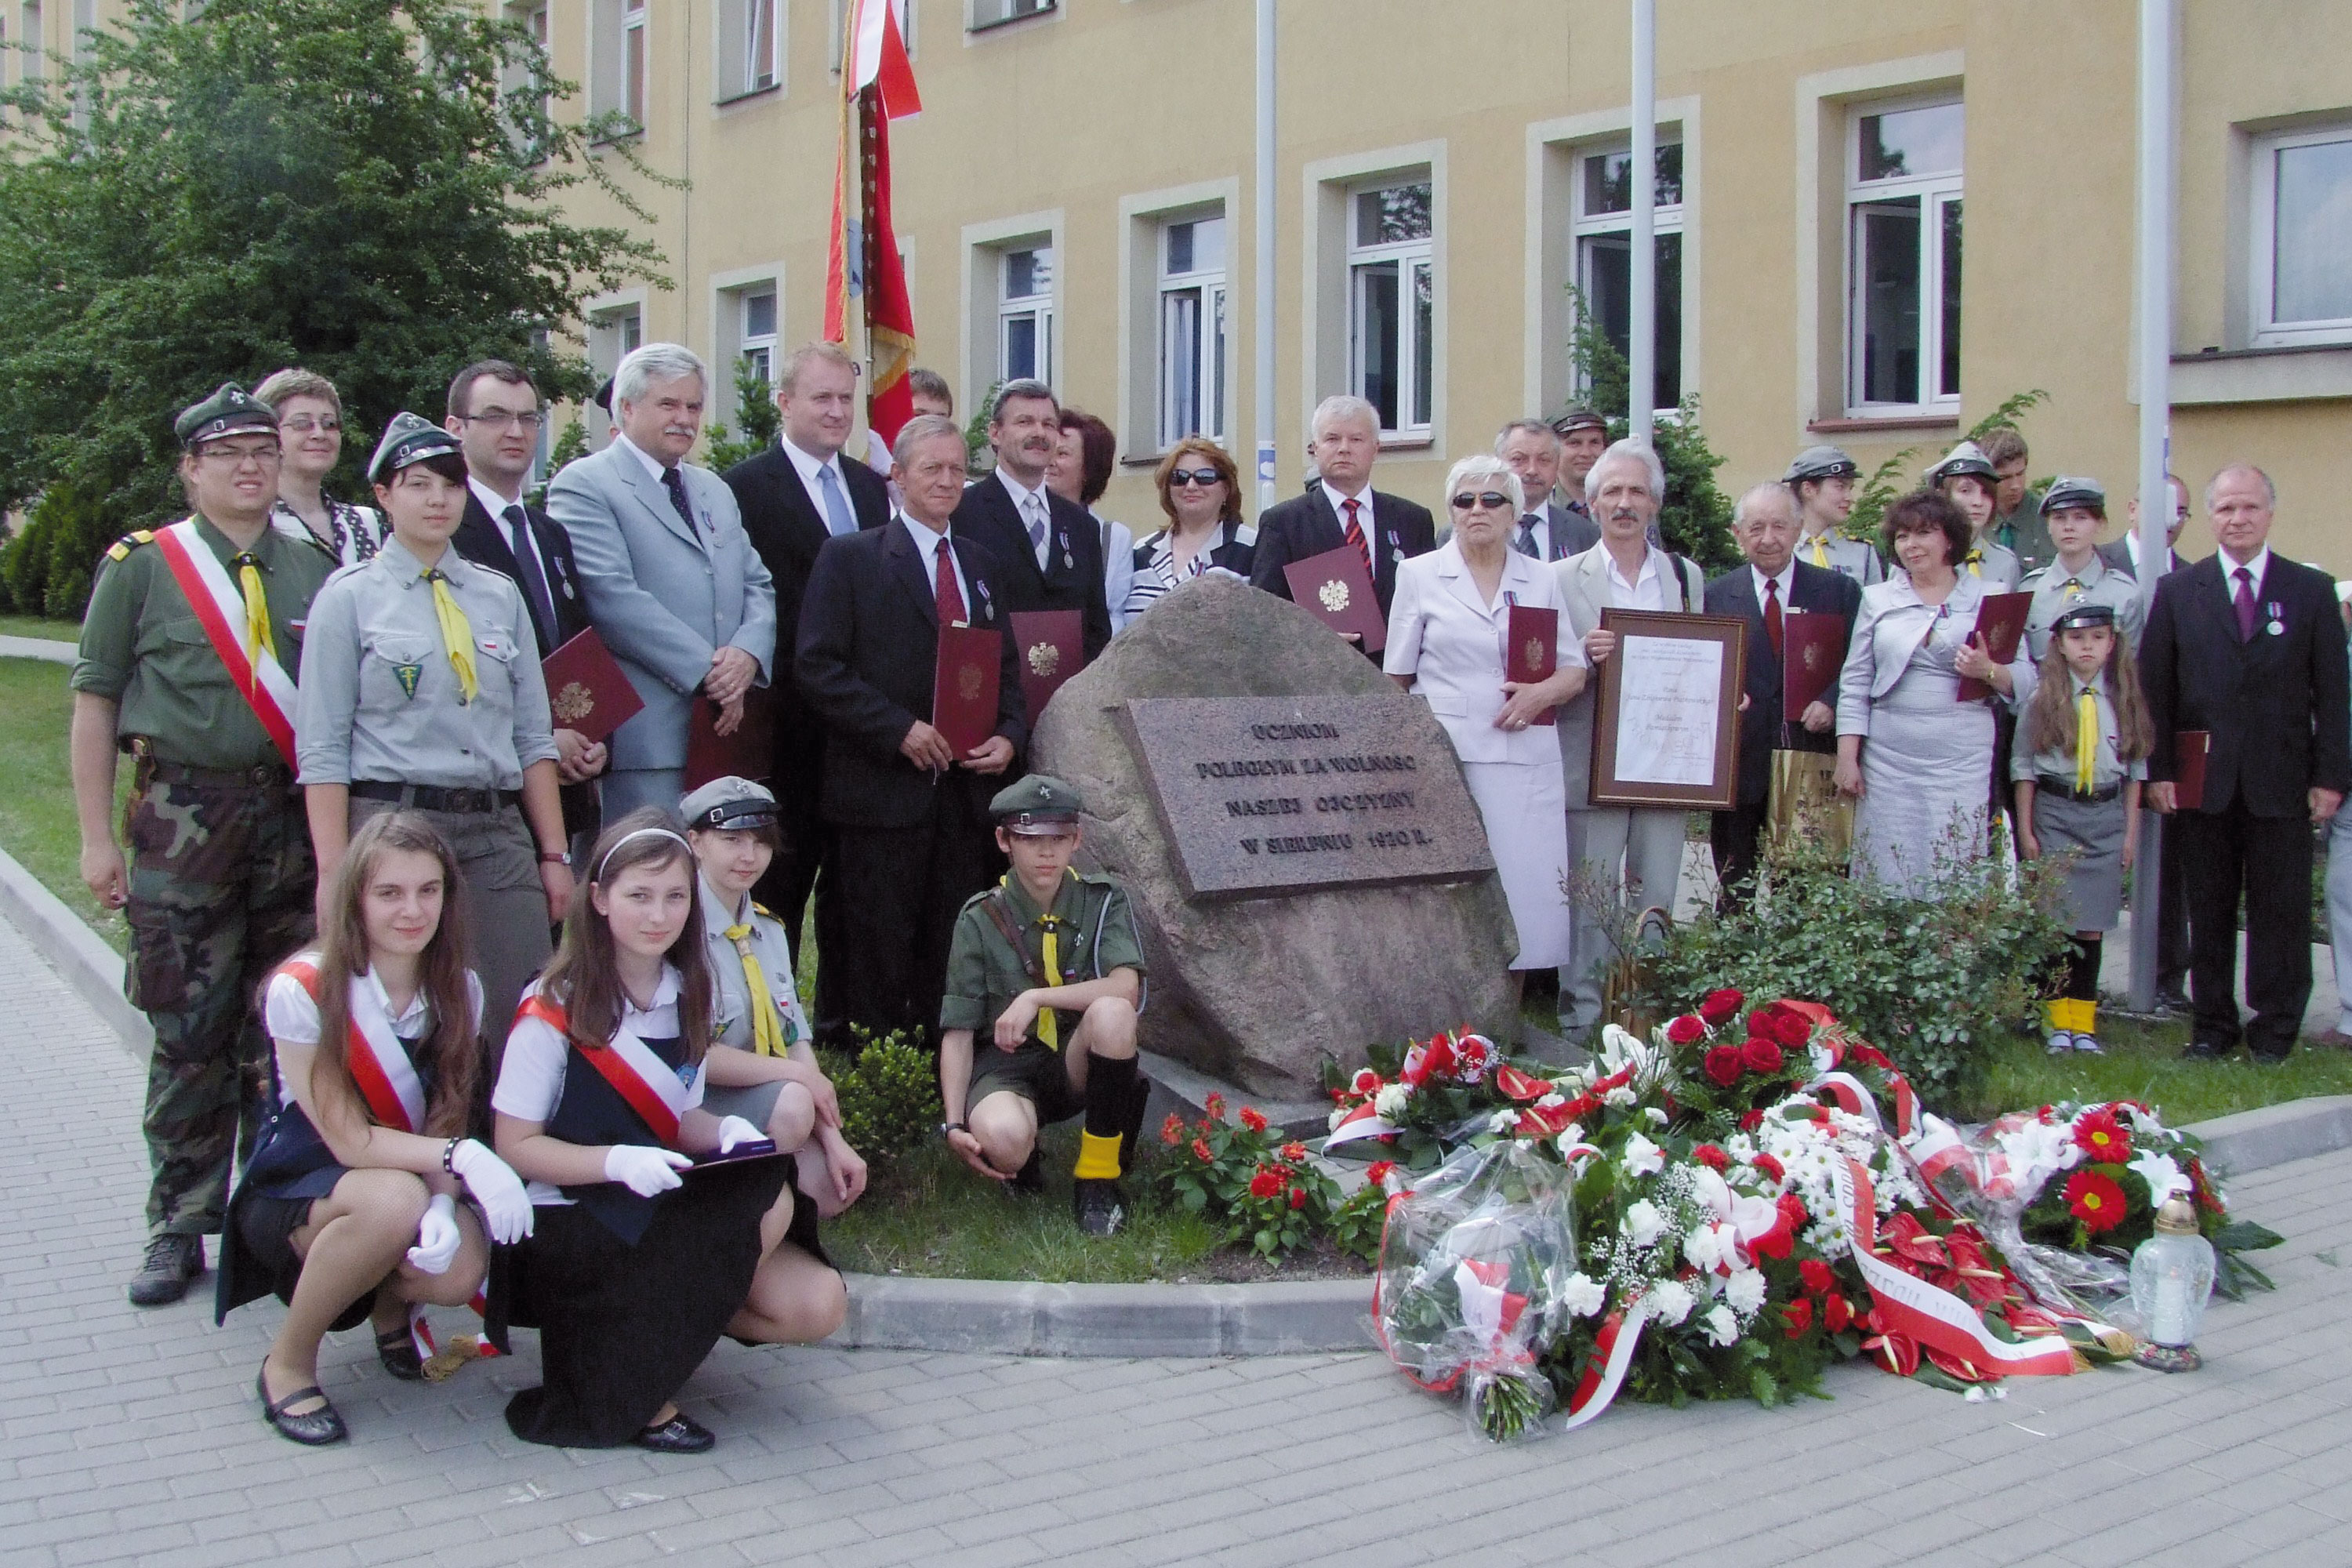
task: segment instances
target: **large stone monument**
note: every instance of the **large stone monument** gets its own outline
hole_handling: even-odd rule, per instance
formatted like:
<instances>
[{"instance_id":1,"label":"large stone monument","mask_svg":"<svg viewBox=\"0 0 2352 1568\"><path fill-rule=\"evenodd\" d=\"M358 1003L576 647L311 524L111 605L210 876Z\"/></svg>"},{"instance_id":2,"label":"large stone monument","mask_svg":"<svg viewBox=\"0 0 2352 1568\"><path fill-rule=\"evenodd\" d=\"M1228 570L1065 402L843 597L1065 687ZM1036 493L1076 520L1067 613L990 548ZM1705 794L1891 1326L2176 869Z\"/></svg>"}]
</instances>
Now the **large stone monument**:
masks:
<instances>
[{"instance_id":1,"label":"large stone monument","mask_svg":"<svg viewBox=\"0 0 2352 1568\"><path fill-rule=\"evenodd\" d=\"M1450 743L1433 714L1309 614L1226 575L1211 574L1174 590L1059 691L1035 726L1032 764L1071 780L1087 797L1087 857L1128 882L1151 970L1142 1045L1264 1096L1315 1099L1325 1056L1360 1064L1365 1047L1465 1023L1508 1038L1515 997L1504 970L1518 943L1481 825Z\"/></svg>"}]
</instances>

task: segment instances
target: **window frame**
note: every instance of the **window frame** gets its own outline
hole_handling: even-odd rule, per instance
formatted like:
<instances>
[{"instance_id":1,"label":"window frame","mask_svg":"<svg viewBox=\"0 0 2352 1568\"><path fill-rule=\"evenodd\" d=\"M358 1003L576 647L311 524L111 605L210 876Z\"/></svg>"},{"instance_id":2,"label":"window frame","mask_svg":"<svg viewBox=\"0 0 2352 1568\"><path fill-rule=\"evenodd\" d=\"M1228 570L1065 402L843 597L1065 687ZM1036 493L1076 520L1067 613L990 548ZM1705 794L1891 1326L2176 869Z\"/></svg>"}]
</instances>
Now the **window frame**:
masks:
<instances>
[{"instance_id":1,"label":"window frame","mask_svg":"<svg viewBox=\"0 0 2352 1568\"><path fill-rule=\"evenodd\" d=\"M1438 224L1437 184L1433 170L1416 172L1348 184L1343 193L1344 251L1342 261L1349 391L1375 403L1365 390L1368 288L1378 268L1394 265L1396 286L1395 343L1398 421L1379 429L1382 441L1419 441L1434 439L1437 395L1438 282L1435 265ZM1415 186L1428 189L1429 233L1412 239L1364 243L1358 237L1359 203L1367 195ZM1429 304L1426 343L1417 330L1417 277L1428 279Z\"/></svg>"},{"instance_id":2,"label":"window frame","mask_svg":"<svg viewBox=\"0 0 2352 1568\"><path fill-rule=\"evenodd\" d=\"M618 61L620 76L618 110L637 132L644 132L649 122L650 59L651 45L649 27L650 0L619 0L620 52Z\"/></svg>"},{"instance_id":3,"label":"window frame","mask_svg":"<svg viewBox=\"0 0 2352 1568\"><path fill-rule=\"evenodd\" d=\"M1948 345L1943 304L1947 283L1942 216L1953 203L1960 203L1962 216L1962 282L1965 287L1966 97L1962 90L1947 89L1894 97L1853 100L1845 104L1840 169L1841 230L1844 268L1843 405L1846 418L1958 417L1963 389L1942 390L1941 369ZM1912 200L1918 203L1920 331L1917 344L1921 396L1909 401L1871 400L1864 396L1868 337L1863 329L1864 248L1858 217L1866 207ZM1867 181L1860 179L1860 127L1865 118L1940 107L1958 107L1963 113L1963 154L1960 169ZM1965 363L1958 369L1964 382Z\"/></svg>"},{"instance_id":4,"label":"window frame","mask_svg":"<svg viewBox=\"0 0 2352 1568\"><path fill-rule=\"evenodd\" d=\"M1592 160L1623 154L1631 161L1631 133L1580 143L1570 150L1569 171L1569 272L1579 300L1589 301L1594 295L1588 259L1593 240L1615 235L1628 236L1629 248L1633 210L1596 214L1587 211L1587 164ZM1660 399L1653 388L1654 416L1671 416L1679 407L1680 397L1692 392L1685 372L1685 350L1692 324L1688 308L1692 253L1685 237L1677 261L1675 309L1679 326L1671 371L1676 399ZM1669 136L1667 123L1661 122L1655 146L1658 156L1670 146L1682 149L1679 198L1672 204L1654 206L1654 237L1686 236L1691 204L1690 174L1693 163L1689 143L1678 125ZM1570 377L1573 396L1582 399L1590 394L1590 383L1576 374L1571 362ZM1662 372L1667 369L1667 356L1660 352L1655 365ZM1570 313L1571 331L1578 323L1578 313L1572 302Z\"/></svg>"},{"instance_id":5,"label":"window frame","mask_svg":"<svg viewBox=\"0 0 2352 1568\"><path fill-rule=\"evenodd\" d=\"M966 0L966 32L976 35L1055 15L1062 9L1060 0ZM989 16L982 14L988 9L1002 9L1003 14ZM1012 9L1015 5L1027 7L1017 11Z\"/></svg>"},{"instance_id":6,"label":"window frame","mask_svg":"<svg viewBox=\"0 0 2352 1568\"><path fill-rule=\"evenodd\" d=\"M2276 301L2278 154L2298 147L2352 142L2352 120L2339 119L2324 125L2263 132L2252 137L2249 148L2249 347L2281 348L2352 344L2352 316L2280 322L2275 316Z\"/></svg>"},{"instance_id":7,"label":"window frame","mask_svg":"<svg viewBox=\"0 0 2352 1568\"><path fill-rule=\"evenodd\" d=\"M1227 447L1226 412L1232 376L1231 338L1230 227L1223 206L1212 211L1164 216L1156 225L1154 237L1156 387L1154 426L1158 451L1165 451L1188 436L1197 434ZM1189 422L1173 418L1177 398L1174 379L1181 363L1171 352L1172 308L1185 295L1195 296L1194 339L1190 355L1193 402L1202 416ZM1169 248L1176 226L1213 222L1220 226L1220 257L1215 268L1194 266L1181 273L1170 271Z\"/></svg>"},{"instance_id":8,"label":"window frame","mask_svg":"<svg viewBox=\"0 0 2352 1568\"><path fill-rule=\"evenodd\" d=\"M1011 366L1011 330L1013 322L1026 317L1035 330L1031 347L1034 363L1027 374L1050 385L1056 384L1054 370L1056 338L1055 289L1059 280L1059 247L1054 236L1008 243L993 247L996 310L994 381L1001 382L1017 379ZM1016 296L1012 294L1011 261L1016 255L1045 253L1048 271L1045 289Z\"/></svg>"}]
</instances>

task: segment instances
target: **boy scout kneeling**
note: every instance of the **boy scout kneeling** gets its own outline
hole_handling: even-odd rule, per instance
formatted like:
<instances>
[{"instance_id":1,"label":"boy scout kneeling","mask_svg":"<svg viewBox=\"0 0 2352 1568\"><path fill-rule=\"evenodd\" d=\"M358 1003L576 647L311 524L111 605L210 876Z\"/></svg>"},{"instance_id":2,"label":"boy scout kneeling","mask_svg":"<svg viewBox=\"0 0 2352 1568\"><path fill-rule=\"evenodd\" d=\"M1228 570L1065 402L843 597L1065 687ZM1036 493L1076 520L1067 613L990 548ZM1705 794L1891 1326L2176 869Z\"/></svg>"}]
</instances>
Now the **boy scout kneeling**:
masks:
<instances>
[{"instance_id":1,"label":"boy scout kneeling","mask_svg":"<svg viewBox=\"0 0 2352 1568\"><path fill-rule=\"evenodd\" d=\"M1136 1068L1137 1032L1144 965L1127 895L1114 878L1075 871L1069 863L1080 842L1080 795L1062 780L1033 773L996 795L990 806L998 845L1011 858L1012 873L963 905L954 930L941 1010L940 1077L948 1143L971 1169L1020 1193L1042 1189L1039 1126L1085 1114L1074 1192L1076 1224L1087 1235L1111 1236L1125 1220L1119 1180L1131 1166L1150 1086ZM987 1047L975 1051L975 1031L987 1032Z\"/></svg>"}]
</instances>

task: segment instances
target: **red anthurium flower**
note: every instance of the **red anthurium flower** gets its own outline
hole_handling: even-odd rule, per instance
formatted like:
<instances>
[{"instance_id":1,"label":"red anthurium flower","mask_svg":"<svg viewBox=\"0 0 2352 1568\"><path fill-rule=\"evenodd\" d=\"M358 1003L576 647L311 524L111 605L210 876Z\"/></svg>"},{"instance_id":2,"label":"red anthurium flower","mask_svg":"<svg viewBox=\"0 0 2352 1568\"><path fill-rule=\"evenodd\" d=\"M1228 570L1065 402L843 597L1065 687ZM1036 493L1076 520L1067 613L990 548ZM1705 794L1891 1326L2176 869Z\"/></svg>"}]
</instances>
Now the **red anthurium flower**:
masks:
<instances>
[{"instance_id":1,"label":"red anthurium flower","mask_svg":"<svg viewBox=\"0 0 2352 1568\"><path fill-rule=\"evenodd\" d=\"M1799 1268L1804 1288L1816 1295L1828 1291L1834 1282L1834 1272L1827 1262L1819 1258L1807 1258L1800 1262Z\"/></svg>"},{"instance_id":2,"label":"red anthurium flower","mask_svg":"<svg viewBox=\"0 0 2352 1568\"><path fill-rule=\"evenodd\" d=\"M1195 1157L1203 1163L1210 1163L1214 1159L1212 1148L1204 1139L1195 1138L1192 1146Z\"/></svg>"},{"instance_id":3,"label":"red anthurium flower","mask_svg":"<svg viewBox=\"0 0 2352 1568\"><path fill-rule=\"evenodd\" d=\"M2129 1135L2111 1110L2105 1109L2084 1115L2074 1125L2074 1141L2090 1163L2108 1164L2126 1163L2132 1156Z\"/></svg>"},{"instance_id":4,"label":"red anthurium flower","mask_svg":"<svg viewBox=\"0 0 2352 1568\"><path fill-rule=\"evenodd\" d=\"M1253 1176L1249 1189L1252 1196L1260 1199L1271 1199L1281 1194L1285 1186L1284 1174L1274 1168L1261 1165Z\"/></svg>"},{"instance_id":5,"label":"red anthurium flower","mask_svg":"<svg viewBox=\"0 0 2352 1568\"><path fill-rule=\"evenodd\" d=\"M1515 1066L1505 1064L1496 1068L1495 1082L1496 1089L1509 1099L1523 1101L1530 1101L1552 1091L1553 1086L1549 1080L1532 1078Z\"/></svg>"},{"instance_id":6,"label":"red anthurium flower","mask_svg":"<svg viewBox=\"0 0 2352 1568\"><path fill-rule=\"evenodd\" d=\"M1862 1321L1864 1326L1873 1331L1873 1337L1864 1340L1863 1350L1871 1353L1888 1370L1897 1375L1906 1377L1916 1374L1919 1367L1921 1348L1916 1341L1888 1327L1878 1310L1874 1307Z\"/></svg>"},{"instance_id":7,"label":"red anthurium flower","mask_svg":"<svg viewBox=\"0 0 2352 1568\"><path fill-rule=\"evenodd\" d=\"M1783 1182L1786 1176L1785 1168L1776 1157L1769 1153L1758 1153L1751 1162L1753 1168L1760 1174L1776 1183Z\"/></svg>"},{"instance_id":8,"label":"red anthurium flower","mask_svg":"<svg viewBox=\"0 0 2352 1568\"><path fill-rule=\"evenodd\" d=\"M1442 1078L1453 1076L1459 1062L1459 1053L1452 1038L1442 1037L1431 1042L1425 1062L1426 1076Z\"/></svg>"},{"instance_id":9,"label":"red anthurium flower","mask_svg":"<svg viewBox=\"0 0 2352 1568\"><path fill-rule=\"evenodd\" d=\"M1522 1136L1557 1136L1577 1119L1576 1107L1579 1102L1565 1102L1552 1107L1530 1106L1519 1112L1515 1130Z\"/></svg>"},{"instance_id":10,"label":"red anthurium flower","mask_svg":"<svg viewBox=\"0 0 2352 1568\"><path fill-rule=\"evenodd\" d=\"M1976 1383L1994 1381L1993 1375L1969 1362L1931 1346L1924 1346L1924 1352L1928 1361L1939 1370L1962 1382Z\"/></svg>"},{"instance_id":11,"label":"red anthurium flower","mask_svg":"<svg viewBox=\"0 0 2352 1568\"><path fill-rule=\"evenodd\" d=\"M1893 1215L1881 1231L1882 1239L1891 1247L1898 1260L1935 1268L1950 1268L1950 1262L1940 1238L1928 1232L1915 1215L1906 1211Z\"/></svg>"},{"instance_id":12,"label":"red anthurium flower","mask_svg":"<svg viewBox=\"0 0 2352 1568\"><path fill-rule=\"evenodd\" d=\"M1801 1336L1811 1327L1813 1317L1813 1303L1809 1298L1801 1297L1780 1307L1780 1310L1786 1323L1787 1337L1793 1339Z\"/></svg>"},{"instance_id":13,"label":"red anthurium flower","mask_svg":"<svg viewBox=\"0 0 2352 1568\"><path fill-rule=\"evenodd\" d=\"M1711 1170L1720 1173L1727 1170L1729 1163L1728 1156L1723 1149L1711 1143L1702 1143L1692 1149L1692 1158Z\"/></svg>"},{"instance_id":14,"label":"red anthurium flower","mask_svg":"<svg viewBox=\"0 0 2352 1568\"><path fill-rule=\"evenodd\" d=\"M1667 1039L1675 1046L1686 1046L1695 1043L1705 1036L1707 1029L1704 1020L1696 1015L1684 1015L1672 1019L1666 1026Z\"/></svg>"},{"instance_id":15,"label":"red anthurium flower","mask_svg":"<svg viewBox=\"0 0 2352 1568\"><path fill-rule=\"evenodd\" d=\"M1823 1302L1825 1325L1832 1333L1845 1331L1853 1319L1852 1309L1843 1295L1832 1292L1826 1296Z\"/></svg>"},{"instance_id":16,"label":"red anthurium flower","mask_svg":"<svg viewBox=\"0 0 2352 1568\"><path fill-rule=\"evenodd\" d=\"M1760 1037L1750 1037L1740 1048L1740 1058L1747 1069L1764 1074L1779 1073L1786 1064L1782 1048L1771 1040Z\"/></svg>"},{"instance_id":17,"label":"red anthurium flower","mask_svg":"<svg viewBox=\"0 0 2352 1568\"><path fill-rule=\"evenodd\" d=\"M2126 1201L2122 1188L2114 1179L2091 1170L2083 1170L2071 1176L2063 1193L2069 1210L2093 1235L2115 1228L2126 1217Z\"/></svg>"},{"instance_id":18,"label":"red anthurium flower","mask_svg":"<svg viewBox=\"0 0 2352 1568\"><path fill-rule=\"evenodd\" d=\"M1719 1026L1736 1015L1744 1002L1744 994L1737 989L1722 988L1709 993L1699 1005L1698 1013L1711 1026Z\"/></svg>"},{"instance_id":19,"label":"red anthurium flower","mask_svg":"<svg viewBox=\"0 0 2352 1568\"><path fill-rule=\"evenodd\" d=\"M1181 1142L1185 1129L1181 1116L1171 1112L1163 1123L1160 1133L1163 1143L1172 1147Z\"/></svg>"},{"instance_id":20,"label":"red anthurium flower","mask_svg":"<svg viewBox=\"0 0 2352 1568\"><path fill-rule=\"evenodd\" d=\"M1728 1045L1721 1045L1709 1048L1703 1060L1703 1069L1707 1077L1720 1087L1730 1088L1738 1082L1745 1069L1741 1048Z\"/></svg>"}]
</instances>

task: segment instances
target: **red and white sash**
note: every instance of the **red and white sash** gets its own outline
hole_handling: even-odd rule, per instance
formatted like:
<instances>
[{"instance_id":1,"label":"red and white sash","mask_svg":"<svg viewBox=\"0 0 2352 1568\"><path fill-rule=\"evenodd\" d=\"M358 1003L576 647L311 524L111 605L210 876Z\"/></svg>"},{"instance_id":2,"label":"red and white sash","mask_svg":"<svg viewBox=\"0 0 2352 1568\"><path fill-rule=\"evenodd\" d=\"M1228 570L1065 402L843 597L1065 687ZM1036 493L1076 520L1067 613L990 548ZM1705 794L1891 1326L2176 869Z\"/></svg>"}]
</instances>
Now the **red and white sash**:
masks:
<instances>
[{"instance_id":1,"label":"red and white sash","mask_svg":"<svg viewBox=\"0 0 2352 1568\"><path fill-rule=\"evenodd\" d=\"M533 1017L555 1029L594 1070L624 1099L665 1147L677 1148L680 1116L688 1107L688 1089L677 1072L646 1044L625 1016L611 1041L598 1048L572 1036L566 1008L535 994L526 997L518 1009L518 1017Z\"/></svg>"},{"instance_id":2,"label":"red and white sash","mask_svg":"<svg viewBox=\"0 0 2352 1568\"><path fill-rule=\"evenodd\" d=\"M346 1042L346 1066L375 1123L397 1131L415 1133L424 1126L427 1110L424 1087L405 1047L395 1033L377 987L352 983L349 987L349 1026ZM288 961L281 969L296 979L316 1004L321 984L315 953L304 953Z\"/></svg>"},{"instance_id":3,"label":"red and white sash","mask_svg":"<svg viewBox=\"0 0 2352 1568\"><path fill-rule=\"evenodd\" d=\"M237 688L291 767L295 763L294 713L296 703L295 681L268 649L247 650L246 642L247 608L243 595L204 539L193 517L156 531L154 539L167 566L193 608L212 646Z\"/></svg>"}]
</instances>

